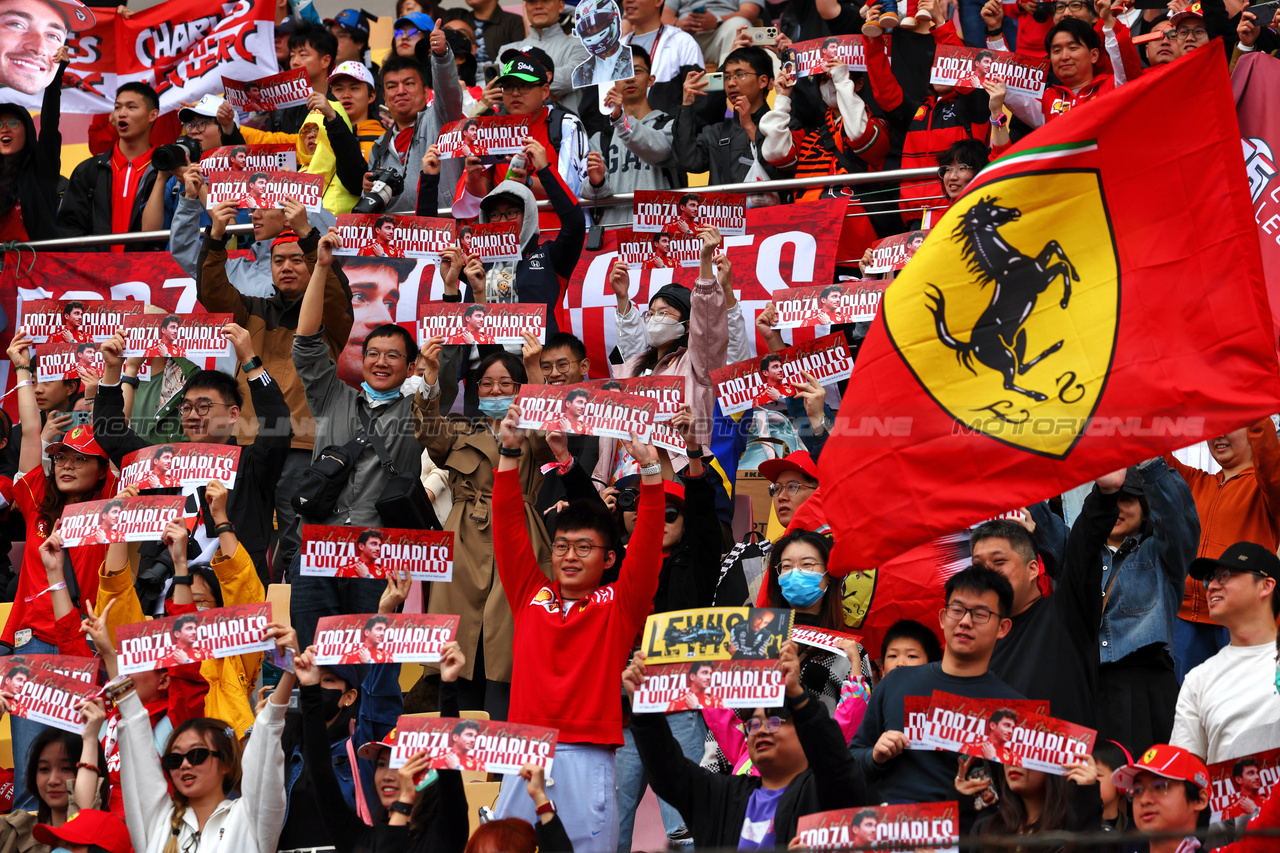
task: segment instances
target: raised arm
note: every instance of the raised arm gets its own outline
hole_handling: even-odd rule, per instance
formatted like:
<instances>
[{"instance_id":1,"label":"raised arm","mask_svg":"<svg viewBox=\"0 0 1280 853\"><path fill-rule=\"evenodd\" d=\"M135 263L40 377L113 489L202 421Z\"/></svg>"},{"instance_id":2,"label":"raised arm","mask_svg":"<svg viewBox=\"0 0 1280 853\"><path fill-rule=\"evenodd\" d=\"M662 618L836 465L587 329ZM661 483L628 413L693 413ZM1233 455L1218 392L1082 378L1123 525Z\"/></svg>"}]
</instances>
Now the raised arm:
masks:
<instances>
[{"instance_id":1,"label":"raised arm","mask_svg":"<svg viewBox=\"0 0 1280 853\"><path fill-rule=\"evenodd\" d=\"M323 322L326 283L333 263L333 252L340 244L340 239L336 228L330 228L326 234L321 237L317 249L317 258L299 312L296 335L310 336L318 334Z\"/></svg>"},{"instance_id":2,"label":"raised arm","mask_svg":"<svg viewBox=\"0 0 1280 853\"><path fill-rule=\"evenodd\" d=\"M1151 515L1153 534L1158 544L1161 565L1168 576L1181 584L1185 583L1190 563L1196 554L1200 536L1200 522L1190 488L1178 473L1170 469L1162 458L1157 458L1139 469L1147 491L1147 502Z\"/></svg>"},{"instance_id":3,"label":"raised arm","mask_svg":"<svg viewBox=\"0 0 1280 853\"><path fill-rule=\"evenodd\" d=\"M22 329L11 340L7 353L15 373L19 420L23 424L19 462L19 471L24 473L34 470L42 461L41 420L36 398L33 364L31 354L34 344Z\"/></svg>"},{"instance_id":4,"label":"raised arm","mask_svg":"<svg viewBox=\"0 0 1280 853\"><path fill-rule=\"evenodd\" d=\"M434 97L429 109L435 117L438 127L463 118L463 105L462 90L457 71L457 66L453 55L447 44L444 27L437 16L433 31L428 41L431 54L430 66Z\"/></svg>"},{"instance_id":5,"label":"raised arm","mask_svg":"<svg viewBox=\"0 0 1280 853\"><path fill-rule=\"evenodd\" d=\"M210 212L212 223L201 247L197 278L197 297L202 305L210 312L230 313L234 322L242 326L248 326L250 315L245 301L229 280L226 272L227 254L226 244L228 239L226 229L234 220L237 214L236 201L218 203Z\"/></svg>"}]
</instances>

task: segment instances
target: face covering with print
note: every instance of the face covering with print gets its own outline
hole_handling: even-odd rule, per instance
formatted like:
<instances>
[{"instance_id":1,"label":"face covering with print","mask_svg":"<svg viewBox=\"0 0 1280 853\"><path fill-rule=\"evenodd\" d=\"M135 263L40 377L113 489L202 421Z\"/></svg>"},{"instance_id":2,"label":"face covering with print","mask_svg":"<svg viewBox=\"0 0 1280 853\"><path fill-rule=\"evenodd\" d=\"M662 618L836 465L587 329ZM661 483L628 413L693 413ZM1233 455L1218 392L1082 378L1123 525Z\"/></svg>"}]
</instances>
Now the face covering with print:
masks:
<instances>
[{"instance_id":1,"label":"face covering with print","mask_svg":"<svg viewBox=\"0 0 1280 853\"><path fill-rule=\"evenodd\" d=\"M795 607L807 607L813 604L822 596L824 591L821 587L822 578L826 575L813 572L794 570L780 577L781 590L788 603Z\"/></svg>"},{"instance_id":2,"label":"face covering with print","mask_svg":"<svg viewBox=\"0 0 1280 853\"><path fill-rule=\"evenodd\" d=\"M478 406L481 412L492 419L499 420L505 418L515 398L515 394L492 397L479 397Z\"/></svg>"},{"instance_id":3,"label":"face covering with print","mask_svg":"<svg viewBox=\"0 0 1280 853\"><path fill-rule=\"evenodd\" d=\"M685 333L685 324L678 322L670 322L657 317L651 317L646 324L646 337L650 346L659 347L677 339Z\"/></svg>"}]
</instances>

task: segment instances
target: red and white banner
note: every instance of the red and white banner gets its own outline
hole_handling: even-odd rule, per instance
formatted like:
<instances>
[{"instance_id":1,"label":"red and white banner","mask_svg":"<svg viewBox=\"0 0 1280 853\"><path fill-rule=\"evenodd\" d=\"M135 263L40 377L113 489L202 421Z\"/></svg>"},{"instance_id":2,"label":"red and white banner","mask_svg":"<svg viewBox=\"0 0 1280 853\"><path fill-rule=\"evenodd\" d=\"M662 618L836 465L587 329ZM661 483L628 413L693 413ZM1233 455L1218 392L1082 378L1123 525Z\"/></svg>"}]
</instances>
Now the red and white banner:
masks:
<instances>
[{"instance_id":1,"label":"red and white banner","mask_svg":"<svg viewBox=\"0 0 1280 853\"><path fill-rule=\"evenodd\" d=\"M33 300L132 301L155 305L166 311L186 315L205 311L197 300L195 281L186 275L168 253L99 253L89 257L82 253L40 253L34 256L23 252L20 275L17 253L7 254L0 275L0 346L7 347L17 327L15 320L23 311L20 306ZM0 382L6 392L12 390L14 380L7 357L0 360ZM10 393L4 400L5 411L17 421L16 395Z\"/></svg>"},{"instance_id":2,"label":"red and white banner","mask_svg":"<svg viewBox=\"0 0 1280 853\"><path fill-rule=\"evenodd\" d=\"M517 402L521 408L520 428L565 432L570 434L629 439L633 431L645 442L652 426L656 404L652 398L616 391L607 391L589 385L536 385L526 384L521 387Z\"/></svg>"},{"instance_id":3,"label":"red and white banner","mask_svg":"<svg viewBox=\"0 0 1280 853\"><path fill-rule=\"evenodd\" d=\"M254 80L242 81L223 76L222 81L226 99L235 110L243 112L267 112L306 104L312 90L305 68L300 67Z\"/></svg>"},{"instance_id":4,"label":"red and white banner","mask_svg":"<svg viewBox=\"0 0 1280 853\"><path fill-rule=\"evenodd\" d=\"M457 222L451 219L383 214L348 214L337 214L337 227L341 244L333 253L343 256L438 259L442 252L456 244Z\"/></svg>"},{"instance_id":5,"label":"red and white banner","mask_svg":"<svg viewBox=\"0 0 1280 853\"><path fill-rule=\"evenodd\" d=\"M639 233L630 228L613 229L616 242L618 258L630 269L653 269L667 266L658 258L654 245L661 239L666 239L666 245L669 249L670 236L661 232Z\"/></svg>"},{"instance_id":6,"label":"red and white banner","mask_svg":"<svg viewBox=\"0 0 1280 853\"><path fill-rule=\"evenodd\" d=\"M806 343L794 346L754 359L711 370L711 376L722 412L729 415L782 401L795 394L793 385L805 383L802 373L813 374L821 385L844 380L852 374L853 362L842 335L828 335Z\"/></svg>"},{"instance_id":7,"label":"red and white banner","mask_svg":"<svg viewBox=\"0 0 1280 853\"><path fill-rule=\"evenodd\" d=\"M85 369L101 376L104 368L103 360L96 343L68 343L58 341L34 346L36 357L36 382L44 382L79 379L79 369Z\"/></svg>"},{"instance_id":8,"label":"red and white banner","mask_svg":"<svg viewBox=\"0 0 1280 853\"><path fill-rule=\"evenodd\" d=\"M1270 794L1280 780L1280 749L1273 749L1208 765L1210 780L1210 799L1211 823L1255 814Z\"/></svg>"},{"instance_id":9,"label":"red and white banner","mask_svg":"<svg viewBox=\"0 0 1280 853\"><path fill-rule=\"evenodd\" d=\"M216 479L230 489L234 489L241 448L233 444L191 443L177 443L147 447L124 456L118 486L120 490L135 484L144 489L201 487Z\"/></svg>"},{"instance_id":10,"label":"red and white banner","mask_svg":"<svg viewBox=\"0 0 1280 853\"><path fill-rule=\"evenodd\" d=\"M111 111L119 85L132 81L144 81L158 90L161 113L179 109L183 102L197 102L202 96L223 92L222 76L251 80L279 71L274 48L275 2L263 0L169 0L123 18L111 7L75 10L74 32L67 33L66 41L72 60L63 80L62 113L104 114ZM51 43L39 50L40 61L19 66L10 62L0 73L0 101L17 102L33 110L40 109L44 89L53 82L57 66L52 57L58 45ZM63 18L50 6L58 31L65 26Z\"/></svg>"},{"instance_id":11,"label":"red and white banner","mask_svg":"<svg viewBox=\"0 0 1280 853\"><path fill-rule=\"evenodd\" d=\"M441 159L517 154L524 149L524 139L529 136L530 117L526 116L487 116L451 122L443 127L435 144Z\"/></svg>"},{"instance_id":12,"label":"red and white banner","mask_svg":"<svg viewBox=\"0 0 1280 853\"><path fill-rule=\"evenodd\" d=\"M139 314L126 317L123 325L126 341L124 353L126 357L178 357L185 358L220 357L232 355L232 345L224 333L224 327L232 322L233 314L204 314L184 317L176 314Z\"/></svg>"},{"instance_id":13,"label":"red and white banner","mask_svg":"<svg viewBox=\"0 0 1280 853\"><path fill-rule=\"evenodd\" d=\"M631 703L633 711L638 713L659 712L666 713L705 708L748 708L781 706L784 702L785 682L775 660L705 660L689 663L648 665L646 682L636 689Z\"/></svg>"},{"instance_id":14,"label":"red and white banner","mask_svg":"<svg viewBox=\"0 0 1280 853\"><path fill-rule=\"evenodd\" d=\"M848 200L826 199L747 210L747 234L724 238L721 248L733 264L734 289L748 329L754 329L755 316L790 288L833 282L838 241L818 237L839 233ZM608 354L617 344L616 321L617 299L608 281L609 269L618 257L618 230L607 230L601 250L594 252L584 251L571 277L558 315L559 327L573 332L584 342L593 364L608 364ZM673 281L691 288L700 272L695 268L682 268L674 264L631 272L630 300L642 311L660 288ZM816 332L812 328L782 332L791 344L815 339ZM752 351L764 351L763 344L754 333L747 340Z\"/></svg>"},{"instance_id":15,"label":"red and white banner","mask_svg":"<svg viewBox=\"0 0 1280 853\"><path fill-rule=\"evenodd\" d=\"M125 542L153 542L159 539L170 522L183 516L185 498L180 495L142 495L133 497L120 497L68 505L63 512L60 533L67 547Z\"/></svg>"},{"instance_id":16,"label":"red and white banner","mask_svg":"<svg viewBox=\"0 0 1280 853\"><path fill-rule=\"evenodd\" d=\"M790 53L784 56L784 71L788 61L794 61L795 65L793 79L799 79L827 72L827 61L834 61L846 65L850 71L867 71L864 38L860 35L842 35L810 40L793 44L794 60L789 60Z\"/></svg>"},{"instance_id":17,"label":"red and white banner","mask_svg":"<svg viewBox=\"0 0 1280 853\"><path fill-rule=\"evenodd\" d=\"M367 528L303 524L302 530L301 571L302 576L384 579L393 574L405 572L414 580L448 582L452 580L454 534L450 531L409 530L386 528Z\"/></svg>"},{"instance_id":18,"label":"red and white banner","mask_svg":"<svg viewBox=\"0 0 1280 853\"><path fill-rule=\"evenodd\" d=\"M287 198L295 198L310 212L322 211L322 196L324 189L324 176L300 172L264 171L248 172L230 171L226 172L211 172L206 174L208 188L207 205L211 207L225 201L237 201L240 209L283 209Z\"/></svg>"},{"instance_id":19,"label":"red and white banner","mask_svg":"<svg viewBox=\"0 0 1280 853\"><path fill-rule=\"evenodd\" d=\"M100 695L101 689L94 685L76 678L45 671L27 680L9 706L10 715L78 734L84 730L84 723L77 708L86 701Z\"/></svg>"},{"instance_id":20,"label":"red and white banner","mask_svg":"<svg viewBox=\"0 0 1280 853\"><path fill-rule=\"evenodd\" d=\"M392 614L351 614L323 617L317 621L315 634L316 662L321 665L346 664L438 662L442 658L443 647L456 638L459 616L432 614Z\"/></svg>"},{"instance_id":21,"label":"red and white banner","mask_svg":"<svg viewBox=\"0 0 1280 853\"><path fill-rule=\"evenodd\" d=\"M869 321L874 319L879 310L884 290L890 282L886 280L868 280L864 281L849 281L827 285L797 288L778 295L775 305L777 316L774 329L802 328Z\"/></svg>"},{"instance_id":22,"label":"red and white banner","mask_svg":"<svg viewBox=\"0 0 1280 853\"><path fill-rule=\"evenodd\" d=\"M453 769L494 773L517 773L524 764L531 763L544 767L550 777L559 730L537 726L497 721L436 717L400 716L396 725L397 740L391 751L390 768L400 768L411 756L426 750L430 759L429 767L436 769Z\"/></svg>"},{"instance_id":23,"label":"red and white banner","mask_svg":"<svg viewBox=\"0 0 1280 853\"><path fill-rule=\"evenodd\" d=\"M42 673L52 673L81 681L87 684L96 684L99 678L100 659L93 657L85 657L66 655L35 654L6 656L0 663L0 691L16 695L21 692L22 686L28 679L42 677Z\"/></svg>"},{"instance_id":24,"label":"red and white banner","mask_svg":"<svg viewBox=\"0 0 1280 853\"><path fill-rule=\"evenodd\" d=\"M120 625L116 630L120 674L127 674L265 650L275 643L266 633L271 617L271 603L261 603L218 608L161 619Z\"/></svg>"},{"instance_id":25,"label":"red and white banner","mask_svg":"<svg viewBox=\"0 0 1280 853\"><path fill-rule=\"evenodd\" d=\"M464 255L468 257L475 255L484 263L519 260L521 256L521 248L519 240L519 226L514 222L492 222L460 225L457 232L457 245L461 248Z\"/></svg>"},{"instance_id":26,"label":"red and white banner","mask_svg":"<svg viewBox=\"0 0 1280 853\"><path fill-rule=\"evenodd\" d=\"M881 239L872 245L872 253L871 264L864 269L864 273L879 274L900 271L913 257L923 243L929 231L922 230L902 233Z\"/></svg>"},{"instance_id":27,"label":"red and white banner","mask_svg":"<svg viewBox=\"0 0 1280 853\"><path fill-rule=\"evenodd\" d=\"M224 172L246 172L297 171L297 149L294 143L271 143L267 144L225 146L213 149L203 154L200 161L201 168L205 173Z\"/></svg>"},{"instance_id":28,"label":"red and white banner","mask_svg":"<svg viewBox=\"0 0 1280 853\"><path fill-rule=\"evenodd\" d=\"M713 225L722 235L738 236L746 233L746 197L738 194L720 193L698 193L674 191L649 191L639 190L634 193L633 210L633 232L638 233L664 232L677 237L697 236L699 230Z\"/></svg>"},{"instance_id":29,"label":"red and white banner","mask_svg":"<svg viewBox=\"0 0 1280 853\"><path fill-rule=\"evenodd\" d=\"M840 648L839 643L848 641L861 642L862 638L857 635L825 629L814 626L793 625L791 632L791 639L797 643L801 643L823 649L847 658L847 653Z\"/></svg>"},{"instance_id":30,"label":"red and white banner","mask_svg":"<svg viewBox=\"0 0 1280 853\"><path fill-rule=\"evenodd\" d=\"M1040 99L1045 89L1048 64L1046 57L1037 59L1019 54L948 44L938 44L935 49L934 62L931 71L930 83L954 86L961 94L983 88L984 80L1004 82L1010 94L1021 94Z\"/></svg>"},{"instance_id":31,"label":"red and white banner","mask_svg":"<svg viewBox=\"0 0 1280 853\"><path fill-rule=\"evenodd\" d=\"M803 850L844 850L873 849L880 853L915 853L926 850L936 853L957 853L960 826L957 801L870 806L813 813L801 816L797 824L797 837Z\"/></svg>"},{"instance_id":32,"label":"red and white banner","mask_svg":"<svg viewBox=\"0 0 1280 853\"><path fill-rule=\"evenodd\" d=\"M444 337L444 345L471 344L524 344L523 332L533 332L540 342L545 342L546 306L521 303L436 303L420 305L418 323L418 342L421 347L433 337Z\"/></svg>"},{"instance_id":33,"label":"red and white banner","mask_svg":"<svg viewBox=\"0 0 1280 853\"><path fill-rule=\"evenodd\" d=\"M142 313L145 305L136 301L67 300L34 299L19 304L17 323L36 343L44 343L51 338L56 342L74 343L101 342L109 338L122 328L125 317Z\"/></svg>"},{"instance_id":34,"label":"red and white banner","mask_svg":"<svg viewBox=\"0 0 1280 853\"><path fill-rule=\"evenodd\" d=\"M1097 731L1031 711L1036 703L1026 700L979 699L934 690L928 708L922 745L1058 775L1064 775L1063 764L1079 760L1080 754L1091 754Z\"/></svg>"},{"instance_id":35,"label":"red and white banner","mask_svg":"<svg viewBox=\"0 0 1280 853\"><path fill-rule=\"evenodd\" d=\"M685 377L672 375L650 376L589 381L581 383L582 387L594 387L607 391L618 391L648 397L655 401L654 422L668 421L678 412L685 399Z\"/></svg>"}]
</instances>

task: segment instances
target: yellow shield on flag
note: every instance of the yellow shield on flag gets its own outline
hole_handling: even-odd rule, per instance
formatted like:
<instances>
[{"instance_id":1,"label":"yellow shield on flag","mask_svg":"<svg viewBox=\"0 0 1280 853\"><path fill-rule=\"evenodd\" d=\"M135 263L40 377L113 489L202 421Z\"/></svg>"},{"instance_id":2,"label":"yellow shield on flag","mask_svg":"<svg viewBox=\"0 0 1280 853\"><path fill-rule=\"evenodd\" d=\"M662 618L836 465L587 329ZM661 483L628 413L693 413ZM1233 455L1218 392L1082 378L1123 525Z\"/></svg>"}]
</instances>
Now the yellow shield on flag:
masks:
<instances>
[{"instance_id":1,"label":"yellow shield on flag","mask_svg":"<svg viewBox=\"0 0 1280 853\"><path fill-rule=\"evenodd\" d=\"M993 180L957 200L883 297L883 315L891 342L927 393L957 422L957 430L971 430L1034 453L1062 459L1070 452L1097 407L1110 370L1115 347L1119 306L1119 266L1112 227L1097 171L1086 169L1049 170L1018 173Z\"/></svg>"}]
</instances>

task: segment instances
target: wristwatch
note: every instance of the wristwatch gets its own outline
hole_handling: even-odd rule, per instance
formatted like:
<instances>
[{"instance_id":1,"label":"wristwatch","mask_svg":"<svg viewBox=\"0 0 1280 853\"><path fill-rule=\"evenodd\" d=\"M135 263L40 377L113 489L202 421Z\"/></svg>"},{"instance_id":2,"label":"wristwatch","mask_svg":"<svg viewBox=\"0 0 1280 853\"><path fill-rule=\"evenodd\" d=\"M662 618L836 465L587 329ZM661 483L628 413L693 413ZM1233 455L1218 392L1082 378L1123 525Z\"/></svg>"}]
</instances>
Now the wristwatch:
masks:
<instances>
[{"instance_id":1,"label":"wristwatch","mask_svg":"<svg viewBox=\"0 0 1280 853\"><path fill-rule=\"evenodd\" d=\"M549 799L546 803L538 806L535 810L535 815L540 816L546 814L556 814L557 810L553 801Z\"/></svg>"},{"instance_id":2,"label":"wristwatch","mask_svg":"<svg viewBox=\"0 0 1280 853\"><path fill-rule=\"evenodd\" d=\"M389 811L403 815L407 817L411 815L413 808L412 804L402 802L398 800L387 806Z\"/></svg>"},{"instance_id":3,"label":"wristwatch","mask_svg":"<svg viewBox=\"0 0 1280 853\"><path fill-rule=\"evenodd\" d=\"M518 458L522 456L522 450L519 448L509 448L499 443L498 451L500 455L513 458Z\"/></svg>"},{"instance_id":4,"label":"wristwatch","mask_svg":"<svg viewBox=\"0 0 1280 853\"><path fill-rule=\"evenodd\" d=\"M998 37L1002 37L1004 33L1002 28L998 28L996 29L986 29L985 33L988 37L993 38Z\"/></svg>"},{"instance_id":5,"label":"wristwatch","mask_svg":"<svg viewBox=\"0 0 1280 853\"><path fill-rule=\"evenodd\" d=\"M263 362L261 358L256 355L247 362L241 365L241 370L246 373L263 366Z\"/></svg>"},{"instance_id":6,"label":"wristwatch","mask_svg":"<svg viewBox=\"0 0 1280 853\"><path fill-rule=\"evenodd\" d=\"M220 536L222 533L227 532L234 534L235 530L234 525L228 521L214 527L214 535Z\"/></svg>"},{"instance_id":7,"label":"wristwatch","mask_svg":"<svg viewBox=\"0 0 1280 853\"><path fill-rule=\"evenodd\" d=\"M122 375L120 379L121 383L132 387L136 389L140 386L140 380L135 376Z\"/></svg>"},{"instance_id":8,"label":"wristwatch","mask_svg":"<svg viewBox=\"0 0 1280 853\"><path fill-rule=\"evenodd\" d=\"M1007 125L1008 121L1008 115L1002 112L999 116L991 116L989 119L990 124L995 127L1003 127Z\"/></svg>"},{"instance_id":9,"label":"wristwatch","mask_svg":"<svg viewBox=\"0 0 1280 853\"><path fill-rule=\"evenodd\" d=\"M172 580L175 585L185 585L190 586L193 584L194 576L190 575L182 576L174 575Z\"/></svg>"}]
</instances>

